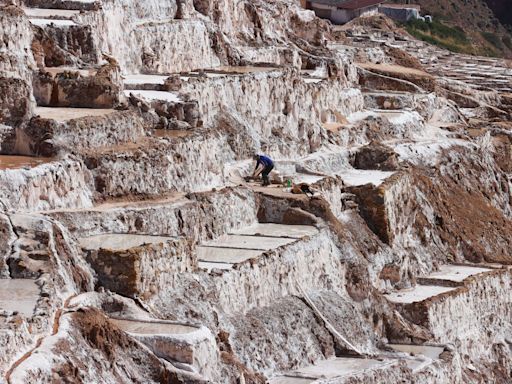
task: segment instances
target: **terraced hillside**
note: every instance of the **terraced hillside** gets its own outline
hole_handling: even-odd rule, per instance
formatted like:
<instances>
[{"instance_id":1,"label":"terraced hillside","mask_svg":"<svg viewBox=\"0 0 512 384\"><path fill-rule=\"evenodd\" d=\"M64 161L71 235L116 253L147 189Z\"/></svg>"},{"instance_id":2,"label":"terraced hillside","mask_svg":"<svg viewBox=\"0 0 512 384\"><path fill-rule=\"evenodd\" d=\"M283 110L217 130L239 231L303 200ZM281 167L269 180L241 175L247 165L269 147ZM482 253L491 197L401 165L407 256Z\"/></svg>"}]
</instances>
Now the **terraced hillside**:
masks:
<instances>
[{"instance_id":1,"label":"terraced hillside","mask_svg":"<svg viewBox=\"0 0 512 384\"><path fill-rule=\"evenodd\" d=\"M512 109L511 67L505 60L454 54L411 38L381 18L360 20L337 31L293 0L135 1L131 0L17 0L0 7L0 383L239 383L270 384L339 383L505 383L512 382L512 139L510 117ZM254 153L265 153L276 162L270 187L246 178L252 171Z\"/></svg>"}]
</instances>

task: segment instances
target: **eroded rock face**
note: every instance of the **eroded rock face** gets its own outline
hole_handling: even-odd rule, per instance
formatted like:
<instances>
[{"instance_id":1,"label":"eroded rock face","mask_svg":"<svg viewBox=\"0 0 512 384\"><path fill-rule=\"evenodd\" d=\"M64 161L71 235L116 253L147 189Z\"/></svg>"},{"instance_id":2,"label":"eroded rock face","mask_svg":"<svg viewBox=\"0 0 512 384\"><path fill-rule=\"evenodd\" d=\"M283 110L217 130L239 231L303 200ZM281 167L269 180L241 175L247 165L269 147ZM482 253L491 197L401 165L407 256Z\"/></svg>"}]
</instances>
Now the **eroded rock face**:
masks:
<instances>
[{"instance_id":1,"label":"eroded rock face","mask_svg":"<svg viewBox=\"0 0 512 384\"><path fill-rule=\"evenodd\" d=\"M7 5L3 3L0 7L0 24L2 27L0 33L2 37L0 44L1 51L0 56L0 69L2 76L9 77L20 78L26 81L30 80L30 70L34 63L31 50L30 49L33 37L31 25L20 8L11 5Z\"/></svg>"},{"instance_id":2,"label":"eroded rock face","mask_svg":"<svg viewBox=\"0 0 512 384\"><path fill-rule=\"evenodd\" d=\"M17 126L28 119L32 112L31 88L23 79L9 78L0 78L0 105L2 109L0 113L1 118L0 122L7 125Z\"/></svg>"},{"instance_id":3,"label":"eroded rock face","mask_svg":"<svg viewBox=\"0 0 512 384\"><path fill-rule=\"evenodd\" d=\"M31 78L31 69L35 66L30 46L32 38L31 26L20 9L12 5L0 5L0 153L14 153L16 138L15 130L29 119L33 112L34 104L34 99L32 95Z\"/></svg>"},{"instance_id":4,"label":"eroded rock face","mask_svg":"<svg viewBox=\"0 0 512 384\"><path fill-rule=\"evenodd\" d=\"M90 76L83 76L78 72L66 72L53 75L42 70L35 74L33 82L34 94L37 102L40 106L63 107L94 108L111 108L117 105L119 101L121 85L119 83L119 68L107 64L97 72Z\"/></svg>"},{"instance_id":5,"label":"eroded rock face","mask_svg":"<svg viewBox=\"0 0 512 384\"><path fill-rule=\"evenodd\" d=\"M64 26L50 24L43 27L38 26L34 26L34 39L32 43L32 49L34 53L35 59L39 66L55 67L68 65L72 66L86 63L91 64L97 63L99 59L99 52L95 45L95 41L92 32L92 28L89 26L76 25Z\"/></svg>"},{"instance_id":6,"label":"eroded rock face","mask_svg":"<svg viewBox=\"0 0 512 384\"><path fill-rule=\"evenodd\" d=\"M102 380L124 380L129 378L152 383L170 382L174 383L195 382L187 380L171 370L155 356L109 321L103 314L96 310L88 309L61 316L59 331L49 340L40 347L48 352L40 361L33 355L22 363L22 368L10 377L14 382L31 381L39 381L43 375L54 380L96 380L101 371ZM75 345L82 345L87 346L80 353L76 354ZM107 367L111 367L109 377L102 375ZM88 361L88 367L87 372L83 371L84 361ZM132 362L124 366L123 362ZM138 360L138 364L132 363ZM93 356L93 360L88 360Z\"/></svg>"},{"instance_id":7,"label":"eroded rock face","mask_svg":"<svg viewBox=\"0 0 512 384\"><path fill-rule=\"evenodd\" d=\"M334 355L334 341L332 335L328 332L312 310L298 298L286 298L274 303L272 307L265 307L250 311L244 318L233 318L232 323L233 330L229 335L229 345L235 355L240 356L242 360L249 368L257 370L272 368L277 370L284 369L296 368L296 362L303 360L313 361L329 357ZM289 359L292 361L275 361L271 356L280 355L280 359ZM261 353L258 345L265 345L265 354ZM285 349L293 352L293 354L283 354L279 352Z\"/></svg>"},{"instance_id":8,"label":"eroded rock face","mask_svg":"<svg viewBox=\"0 0 512 384\"><path fill-rule=\"evenodd\" d=\"M354 162L353 163L355 168L360 169L371 169L387 171L395 171L398 167L398 159L397 155L392 148L388 147L377 142L373 142L362 148L355 154Z\"/></svg>"}]
</instances>

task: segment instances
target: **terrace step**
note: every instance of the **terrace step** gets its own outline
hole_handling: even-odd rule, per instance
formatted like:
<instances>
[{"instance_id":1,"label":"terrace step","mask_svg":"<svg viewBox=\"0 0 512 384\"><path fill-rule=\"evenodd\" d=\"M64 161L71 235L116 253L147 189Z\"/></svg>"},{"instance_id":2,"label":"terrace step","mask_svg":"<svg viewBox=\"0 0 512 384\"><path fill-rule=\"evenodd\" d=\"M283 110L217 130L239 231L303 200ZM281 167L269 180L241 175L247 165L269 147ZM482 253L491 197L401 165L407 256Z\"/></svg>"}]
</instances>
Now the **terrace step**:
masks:
<instances>
[{"instance_id":1,"label":"terrace step","mask_svg":"<svg viewBox=\"0 0 512 384\"><path fill-rule=\"evenodd\" d=\"M169 79L169 76L163 75L154 75L136 74L131 75L124 75L123 79L125 91L125 95L129 96L129 94L133 92L127 92L136 90L141 91L165 91L164 87L167 79ZM146 95L157 95L159 94L146 93ZM133 93L135 94L144 95L144 93Z\"/></svg>"},{"instance_id":2,"label":"terrace step","mask_svg":"<svg viewBox=\"0 0 512 384\"><path fill-rule=\"evenodd\" d=\"M99 148L86 154L86 163L94 176L97 191L103 198L113 198L131 195L155 196L178 192L204 191L225 186L228 181L223 171L225 164L234 161L234 154L226 150L228 137L212 131L195 130L190 133L182 132L176 134L171 130L157 132L159 137L147 137L139 140L135 143L130 143ZM143 180L140 179L141 171L145 175Z\"/></svg>"},{"instance_id":3,"label":"terrace step","mask_svg":"<svg viewBox=\"0 0 512 384\"><path fill-rule=\"evenodd\" d=\"M99 284L114 292L127 296L148 298L166 284L169 280L173 279L174 274L193 270L196 265L190 242L183 238L130 234L103 234L79 239L80 244L85 253L86 258L98 275Z\"/></svg>"},{"instance_id":4,"label":"terrace step","mask_svg":"<svg viewBox=\"0 0 512 384\"><path fill-rule=\"evenodd\" d=\"M491 272L493 269L479 267L459 265L442 265L437 272L434 272L427 276L418 278L418 282L423 285L434 285L459 286L464 285L464 281L468 278L482 273Z\"/></svg>"},{"instance_id":5,"label":"terrace step","mask_svg":"<svg viewBox=\"0 0 512 384\"><path fill-rule=\"evenodd\" d=\"M101 2L98 0L28 0L25 5L35 8L55 9L66 10L87 11L96 9L100 6Z\"/></svg>"},{"instance_id":6,"label":"terrace step","mask_svg":"<svg viewBox=\"0 0 512 384\"><path fill-rule=\"evenodd\" d=\"M117 68L108 65L98 68L91 66L86 66L81 69L69 66L51 67L47 67L34 72L32 81L34 97L39 106L54 107L102 108L113 108L119 104L121 96L121 85L118 77Z\"/></svg>"},{"instance_id":7,"label":"terrace step","mask_svg":"<svg viewBox=\"0 0 512 384\"><path fill-rule=\"evenodd\" d=\"M424 359L419 358L410 359L406 359L407 366L411 369L413 373L420 371L434 361L439 360L440 356L444 351L444 347L436 346L423 345L401 344L388 344L388 348L389 347L396 351L409 354L414 357L424 356Z\"/></svg>"},{"instance_id":8,"label":"terrace step","mask_svg":"<svg viewBox=\"0 0 512 384\"><path fill-rule=\"evenodd\" d=\"M227 233L240 226L251 225L256 219L254 195L248 188L231 189L227 188L222 190L198 193L187 197L182 193L171 194L150 199L141 200L128 197L106 201L93 207L80 209L63 209L43 212L46 215L52 217L62 223L76 236L81 238L113 233L124 233L154 235L168 237L186 237L195 242L201 242Z\"/></svg>"},{"instance_id":9,"label":"terrace step","mask_svg":"<svg viewBox=\"0 0 512 384\"><path fill-rule=\"evenodd\" d=\"M50 19L54 20L56 19L67 20L71 20L74 16L79 14L81 12L77 10L58 9L36 8L23 8L23 10L29 19L46 19L44 20Z\"/></svg>"},{"instance_id":10,"label":"terrace step","mask_svg":"<svg viewBox=\"0 0 512 384\"><path fill-rule=\"evenodd\" d=\"M33 49L35 53L35 59L40 67L75 66L87 64L98 64L100 61L100 54L96 44L92 25L81 24L77 21L69 19L60 19L48 17L40 17L28 18L33 27L34 34ZM32 14L37 14L37 11L32 11Z\"/></svg>"},{"instance_id":11,"label":"terrace step","mask_svg":"<svg viewBox=\"0 0 512 384\"><path fill-rule=\"evenodd\" d=\"M307 236L313 236L319 232L314 226L300 225L289 225L266 223L260 223L252 226L241 229L212 241L201 244L197 249L197 255L199 261L198 266L211 271L213 268L222 269L231 269L235 264L242 263L250 259L255 259L263 253L294 242Z\"/></svg>"},{"instance_id":12,"label":"terrace step","mask_svg":"<svg viewBox=\"0 0 512 384\"><path fill-rule=\"evenodd\" d=\"M410 289L394 292L385 296L388 300L395 303L408 304L421 302L442 294L456 291L457 287L463 286L465 281L472 277L494 271L496 269L485 268L473 266L459 265L442 265L439 270L423 277L417 278L421 283Z\"/></svg>"},{"instance_id":13,"label":"terrace step","mask_svg":"<svg viewBox=\"0 0 512 384\"><path fill-rule=\"evenodd\" d=\"M325 379L332 380L336 379L337 383L341 383L357 375L363 374L369 371L380 370L384 371L388 369L396 369L396 365L398 364L398 360L383 360L343 357L337 357L332 359L319 361L315 364L289 372L283 375L272 378L267 382L270 384L299 384L320 383Z\"/></svg>"},{"instance_id":14,"label":"terrace step","mask_svg":"<svg viewBox=\"0 0 512 384\"><path fill-rule=\"evenodd\" d=\"M83 163L75 159L68 157L61 159L46 157L0 156L0 162L4 164L0 168L0 183L3 187L0 191L0 199L4 207L11 211L22 212L47 210L65 207L82 207L91 205L92 194L89 174Z\"/></svg>"},{"instance_id":15,"label":"terrace step","mask_svg":"<svg viewBox=\"0 0 512 384\"><path fill-rule=\"evenodd\" d=\"M40 290L34 279L0 279L0 311L15 312L27 317L32 317L38 301L40 297Z\"/></svg>"},{"instance_id":16,"label":"terrace step","mask_svg":"<svg viewBox=\"0 0 512 384\"><path fill-rule=\"evenodd\" d=\"M53 156L61 149L66 149L70 151L82 151L88 149L114 145L137 140L145 135L144 121L140 115L133 111L118 111L111 109L102 109L50 107L37 107L35 113L37 117L33 118L25 131L26 136L29 140L31 152L47 156Z\"/></svg>"},{"instance_id":17,"label":"terrace step","mask_svg":"<svg viewBox=\"0 0 512 384\"><path fill-rule=\"evenodd\" d=\"M153 89L162 89L166 87L165 79L151 75L150 83L143 83L139 84L135 83L127 86L135 88L144 88L142 89L126 89L124 92L125 96L132 100L131 98L140 99L150 104L150 105L160 117L159 127L173 130L182 128L191 129L202 125L200 118L197 101L183 100L177 92L171 92L164 90L150 90ZM133 99L132 103L138 102Z\"/></svg>"},{"instance_id":18,"label":"terrace step","mask_svg":"<svg viewBox=\"0 0 512 384\"><path fill-rule=\"evenodd\" d=\"M217 347L214 336L206 327L182 323L159 320L151 320L153 321L130 319L112 318L109 320L121 329L148 347L155 355L168 361L174 364L190 366L189 370L194 370L202 376L206 378L212 378L214 372L219 359Z\"/></svg>"},{"instance_id":19,"label":"terrace step","mask_svg":"<svg viewBox=\"0 0 512 384\"><path fill-rule=\"evenodd\" d=\"M409 138L422 133L425 129L425 122L421 115L417 111L397 110L364 110L347 116L348 123L352 126L365 121L365 120L379 118L389 123L389 128L386 129L388 136L396 138Z\"/></svg>"},{"instance_id":20,"label":"terrace step","mask_svg":"<svg viewBox=\"0 0 512 384\"><path fill-rule=\"evenodd\" d=\"M510 317L512 298L508 288L511 280L511 270L507 267L496 269L483 267L450 265L442 268L439 272L435 272L425 278L428 284L439 284L437 285L417 285L413 289L400 291L385 295L388 300L396 305L405 318L414 323L424 326L430 330L434 336L433 341L441 343L452 343L464 345L468 344L467 334L479 332L486 334L482 328L492 328L495 332L487 334L489 344L500 338L505 338L512 330L507 326L503 325L501 319Z\"/></svg>"},{"instance_id":21,"label":"terrace step","mask_svg":"<svg viewBox=\"0 0 512 384\"><path fill-rule=\"evenodd\" d=\"M416 105L416 94L407 92L383 92L364 92L363 95L366 109L394 110L398 110L413 109Z\"/></svg>"}]
</instances>

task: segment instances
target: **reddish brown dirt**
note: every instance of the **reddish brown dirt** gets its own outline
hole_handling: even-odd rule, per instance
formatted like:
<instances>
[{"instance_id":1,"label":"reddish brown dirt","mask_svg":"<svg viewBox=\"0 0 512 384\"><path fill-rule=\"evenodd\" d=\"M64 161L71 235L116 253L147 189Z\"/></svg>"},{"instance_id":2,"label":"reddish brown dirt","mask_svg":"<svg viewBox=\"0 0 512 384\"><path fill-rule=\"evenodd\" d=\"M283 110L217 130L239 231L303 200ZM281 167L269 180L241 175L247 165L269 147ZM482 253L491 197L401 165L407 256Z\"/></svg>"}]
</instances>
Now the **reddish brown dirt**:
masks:
<instances>
[{"instance_id":1,"label":"reddish brown dirt","mask_svg":"<svg viewBox=\"0 0 512 384\"><path fill-rule=\"evenodd\" d=\"M415 183L419 190L425 193L436 215L436 223L434 227L421 212L417 215L414 225L420 233L424 233L427 228L438 233L442 241L450 250L452 254L457 254L460 249L466 260L473 262L492 262L508 264L512 264L512 220L504 215L501 211L491 204L490 198L501 188L508 188L507 184L498 185L493 183L488 188L484 187L476 176L485 175L490 170L475 162L451 167L450 173L443 176L437 172L434 176L423 170L417 170L413 172ZM423 241L427 244L430 240L425 237ZM465 180L464 185L459 180Z\"/></svg>"},{"instance_id":2,"label":"reddish brown dirt","mask_svg":"<svg viewBox=\"0 0 512 384\"><path fill-rule=\"evenodd\" d=\"M82 309L72 314L73 338L63 339L56 343L54 351L60 358L61 364L55 367L53 371L53 377L60 383L72 383L83 382L82 374L93 367L85 367L78 354L73 352L77 343L86 349L90 349L89 354L94 357L92 363L99 367L108 362L112 367L124 361L131 361L131 366L127 368L120 365L117 369L110 370L115 376L120 372L133 377L134 382L138 381L136 377L159 383L169 383L176 384L185 382L178 374L167 371L159 359L148 351L109 321L101 312L95 309ZM123 381L122 377L118 377L119 382Z\"/></svg>"}]
</instances>

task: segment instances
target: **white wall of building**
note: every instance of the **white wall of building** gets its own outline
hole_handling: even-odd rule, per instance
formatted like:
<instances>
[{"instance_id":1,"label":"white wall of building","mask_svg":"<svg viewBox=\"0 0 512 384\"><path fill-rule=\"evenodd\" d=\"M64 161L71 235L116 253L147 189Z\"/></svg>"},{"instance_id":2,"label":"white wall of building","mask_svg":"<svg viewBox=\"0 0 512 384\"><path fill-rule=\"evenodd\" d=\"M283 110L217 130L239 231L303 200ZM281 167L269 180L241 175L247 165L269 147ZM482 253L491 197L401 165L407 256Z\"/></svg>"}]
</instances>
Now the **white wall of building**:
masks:
<instances>
[{"instance_id":1,"label":"white wall of building","mask_svg":"<svg viewBox=\"0 0 512 384\"><path fill-rule=\"evenodd\" d=\"M378 5L368 7L356 10L339 9L335 7L322 4L317 4L311 1L311 8L315 13L318 17L328 19L335 24L344 24L357 17L374 15L378 13Z\"/></svg>"}]
</instances>

